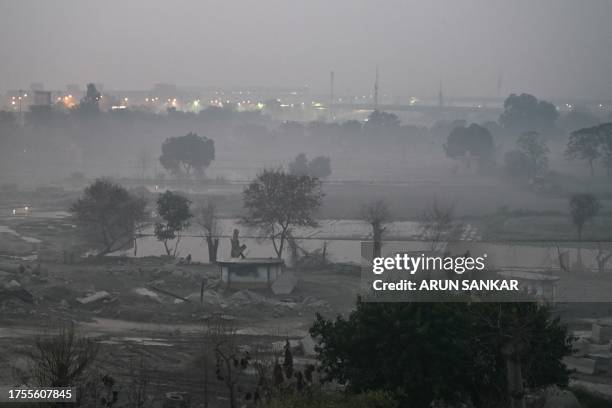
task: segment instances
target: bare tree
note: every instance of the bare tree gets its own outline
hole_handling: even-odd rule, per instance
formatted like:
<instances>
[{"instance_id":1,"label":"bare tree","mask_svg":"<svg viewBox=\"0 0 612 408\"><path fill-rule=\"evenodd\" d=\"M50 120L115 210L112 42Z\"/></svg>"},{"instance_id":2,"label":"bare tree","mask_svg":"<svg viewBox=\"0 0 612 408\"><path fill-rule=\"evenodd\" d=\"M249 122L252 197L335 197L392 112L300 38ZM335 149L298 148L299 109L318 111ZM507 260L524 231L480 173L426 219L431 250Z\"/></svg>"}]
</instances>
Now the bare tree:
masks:
<instances>
[{"instance_id":1,"label":"bare tree","mask_svg":"<svg viewBox=\"0 0 612 408\"><path fill-rule=\"evenodd\" d=\"M437 199L434 198L430 205L423 213L420 220L421 231L424 238L430 242L430 249L433 251L437 251L443 248L443 240L449 237L449 234L453 226L454 218L454 212L455 208L454 204L450 204L447 206L443 206L438 203Z\"/></svg>"},{"instance_id":2,"label":"bare tree","mask_svg":"<svg viewBox=\"0 0 612 408\"><path fill-rule=\"evenodd\" d=\"M27 355L29 362L29 376L32 382L39 386L66 387L75 386L84 376L88 368L92 366L97 356L99 349L99 344L88 338L79 336L76 332L73 324L61 326L57 335L49 337L41 337L36 340L33 348Z\"/></svg>"},{"instance_id":3,"label":"bare tree","mask_svg":"<svg viewBox=\"0 0 612 408\"><path fill-rule=\"evenodd\" d=\"M373 257L381 257L382 238L386 228L385 224L389 222L391 215L387 205L384 201L378 200L362 208L362 219L371 225L372 229L373 253Z\"/></svg>"},{"instance_id":4,"label":"bare tree","mask_svg":"<svg viewBox=\"0 0 612 408\"><path fill-rule=\"evenodd\" d=\"M565 272L569 272L570 271L569 252L566 248L564 251L559 243L556 242L552 244L555 246L557 255L557 259L559 264L560 269Z\"/></svg>"},{"instance_id":5,"label":"bare tree","mask_svg":"<svg viewBox=\"0 0 612 408\"><path fill-rule=\"evenodd\" d=\"M251 358L248 351L242 351L239 345L236 330L227 326L221 318L214 318L209 324L206 333L207 344L210 351L214 352L216 378L224 383L228 389L230 402L230 408L237 408L237 400L238 384L242 377L250 362Z\"/></svg>"},{"instance_id":6,"label":"bare tree","mask_svg":"<svg viewBox=\"0 0 612 408\"><path fill-rule=\"evenodd\" d=\"M138 408L142 408L146 402L151 383L150 367L146 360L145 356L141 353L136 359L130 359L129 375L130 379L130 385L127 391L127 398L131 407Z\"/></svg>"},{"instance_id":7,"label":"bare tree","mask_svg":"<svg viewBox=\"0 0 612 408\"><path fill-rule=\"evenodd\" d=\"M582 242L582 233L586 224L599 214L601 207L599 200L593 194L585 193L578 194L574 194L569 198L570 216L572 222L576 228L578 236L578 240ZM580 270L584 269L581 252L581 247L579 246L577 250L577 257L576 268Z\"/></svg>"},{"instance_id":8,"label":"bare tree","mask_svg":"<svg viewBox=\"0 0 612 408\"><path fill-rule=\"evenodd\" d=\"M206 322L203 333L203 341L202 345L203 349L202 357L203 379L204 408L209 408L209 395L210 375L212 367L215 365L215 339L217 339L219 330L218 328L219 324L216 317L210 317Z\"/></svg>"},{"instance_id":9,"label":"bare tree","mask_svg":"<svg viewBox=\"0 0 612 408\"><path fill-rule=\"evenodd\" d=\"M196 211L196 221L201 227L203 229L204 237L207 243L209 259L209 263L215 263L217 260L217 256L220 232L218 224L218 216L216 206L211 202L207 202L198 207Z\"/></svg>"}]
</instances>

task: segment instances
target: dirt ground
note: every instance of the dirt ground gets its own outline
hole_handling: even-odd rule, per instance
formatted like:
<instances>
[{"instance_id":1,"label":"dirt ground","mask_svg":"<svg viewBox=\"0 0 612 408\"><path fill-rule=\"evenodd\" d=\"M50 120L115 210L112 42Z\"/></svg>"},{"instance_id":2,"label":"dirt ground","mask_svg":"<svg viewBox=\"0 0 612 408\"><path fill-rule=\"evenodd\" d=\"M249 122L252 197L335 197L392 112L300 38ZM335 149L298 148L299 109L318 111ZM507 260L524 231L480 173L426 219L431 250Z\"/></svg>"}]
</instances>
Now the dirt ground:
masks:
<instances>
[{"instance_id":1,"label":"dirt ground","mask_svg":"<svg viewBox=\"0 0 612 408\"><path fill-rule=\"evenodd\" d=\"M61 322L74 322L81 334L94 337L102 343L101 356L98 369L113 375L126 391L146 371L150 396L160 401L166 391L188 392L194 402L202 401L204 330L209 319L220 316L228 328L235 330L240 344L251 349L256 349L269 358L280 352L271 345L289 339L298 341L305 336L317 312L328 316L348 312L354 304L359 284L359 269L353 266L331 266L327 269L314 271L290 271L300 280L296 289L288 296L276 296L268 290L235 290L222 285L218 267L207 264L182 265L175 259L160 257L137 258L99 257L82 258L80 254L89 245L83 237L79 237L67 218L7 217L0 222L12 230L0 233L0 280L3 285L17 285L22 291L15 294L0 293L0 384L18 383L19 371L25 369L24 353L38 337L56 332ZM222 383L210 381L210 394L215 396L211 406L224 406L227 392ZM313 356L300 356L299 349L296 354L296 364L312 361ZM105 292L101 299L86 303L87 295ZM244 387L248 387L250 379L247 375ZM135 361L145 365L135 368ZM37 259L28 258L37 253Z\"/></svg>"},{"instance_id":2,"label":"dirt ground","mask_svg":"<svg viewBox=\"0 0 612 408\"><path fill-rule=\"evenodd\" d=\"M272 358L280 352L272 344L290 339L298 341L307 335L316 313L329 317L348 313L354 306L360 283L359 267L344 265L333 265L315 270L287 270L298 277L298 286L289 296L277 296L266 290L234 290L223 287L218 267L207 264L184 265L170 258L81 257L92 246L87 237L81 236L64 212L79 194L75 192L31 192L4 193L0 198L0 246L0 283L16 285L23 290L21 298L0 293L0 384L12 384L17 381L19 369L25 369L24 351L37 337L53 333L62 321L74 322L81 333L96 337L102 345L99 371L112 373L127 391L144 371L149 379L150 394L158 399L167 391L183 391L189 393L197 405L203 401L203 332L207 321L214 316L220 317L228 327L235 329L241 346L260 351L262 358ZM433 188L411 184L400 186L370 185L329 185L323 212L330 218L355 216L366 197L384 197L390 200L391 208L401 209L397 218L415 220L437 192L447 190L450 198L454 193L463 204L464 216L472 210L470 222L489 236L518 236L525 233L531 238L529 226L540 225L536 230L555 235L562 229L564 237L571 237L571 226L562 220L566 198L542 196L533 201L533 193L523 191L518 195L489 180L480 180L480 188L491 200L476 197L463 187L446 185ZM575 330L587 330L590 323L586 320L612 315L610 304L565 306L559 311ZM554 214L514 214L494 212L503 202L518 209L532 206L534 211L553 207ZM210 406L225 406L227 392L221 383L211 381L209 394L217 396ZM11 216L11 209L22 207L36 204L30 214ZM313 357L297 349L296 364L304 364L313 361ZM586 377L587 381L612 387L612 381L606 377ZM596 229L599 236L608 229L608 218L602 218ZM88 302L87 295L102 293L100 299ZM225 208L225 215L235 215L239 208ZM248 388L250 379L246 377L244 387ZM224 196L221 201L236 202ZM476 207L487 201L487 208Z\"/></svg>"}]
</instances>

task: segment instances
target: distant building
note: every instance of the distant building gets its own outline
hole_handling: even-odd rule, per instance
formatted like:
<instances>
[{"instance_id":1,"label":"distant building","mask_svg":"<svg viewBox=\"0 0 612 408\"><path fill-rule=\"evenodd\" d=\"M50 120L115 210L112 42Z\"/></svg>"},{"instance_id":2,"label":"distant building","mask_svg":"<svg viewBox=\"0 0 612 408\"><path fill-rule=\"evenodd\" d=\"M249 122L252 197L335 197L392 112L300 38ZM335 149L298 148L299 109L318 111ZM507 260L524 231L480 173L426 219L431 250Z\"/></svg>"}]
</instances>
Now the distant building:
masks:
<instances>
[{"instance_id":1,"label":"distant building","mask_svg":"<svg viewBox=\"0 0 612 408\"><path fill-rule=\"evenodd\" d=\"M515 279L519 281L519 288L524 291L527 295L531 296L537 300L549 303L553 303L556 301L557 291L557 285L560 277L543 272L537 272L518 270L502 270L497 273L505 279Z\"/></svg>"},{"instance_id":2,"label":"distant building","mask_svg":"<svg viewBox=\"0 0 612 408\"><path fill-rule=\"evenodd\" d=\"M38 91L33 91L33 97L31 105L30 103L30 109L34 106L51 106L52 95L51 91L47 91L37 90Z\"/></svg>"},{"instance_id":3,"label":"distant building","mask_svg":"<svg viewBox=\"0 0 612 408\"><path fill-rule=\"evenodd\" d=\"M276 258L233 258L231 259L221 260L217 262L220 268L222 282L228 287L237 288L268 288L282 275L284 267L284 260Z\"/></svg>"}]
</instances>

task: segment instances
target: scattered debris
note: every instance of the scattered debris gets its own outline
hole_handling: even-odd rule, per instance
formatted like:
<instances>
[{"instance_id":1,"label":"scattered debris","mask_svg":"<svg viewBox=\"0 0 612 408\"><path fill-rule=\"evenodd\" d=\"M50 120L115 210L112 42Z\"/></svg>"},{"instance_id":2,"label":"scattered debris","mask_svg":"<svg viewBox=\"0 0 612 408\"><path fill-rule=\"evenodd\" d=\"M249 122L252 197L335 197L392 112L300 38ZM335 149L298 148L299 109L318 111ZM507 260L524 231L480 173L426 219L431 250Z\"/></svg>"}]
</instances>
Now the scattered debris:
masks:
<instances>
[{"instance_id":1,"label":"scattered debris","mask_svg":"<svg viewBox=\"0 0 612 408\"><path fill-rule=\"evenodd\" d=\"M91 303L105 300L109 300L112 298L111 294L105 291L99 291L85 297L75 299L80 303L83 304L87 304Z\"/></svg>"},{"instance_id":2,"label":"scattered debris","mask_svg":"<svg viewBox=\"0 0 612 408\"><path fill-rule=\"evenodd\" d=\"M165 398L163 404L163 408L185 408L189 406L189 398L187 394L183 392L169 392L165 394Z\"/></svg>"},{"instance_id":3,"label":"scattered debris","mask_svg":"<svg viewBox=\"0 0 612 408\"><path fill-rule=\"evenodd\" d=\"M141 296L143 296L161 302L161 300L158 294L147 288L141 287L134 289L133 292Z\"/></svg>"},{"instance_id":4,"label":"scattered debris","mask_svg":"<svg viewBox=\"0 0 612 408\"><path fill-rule=\"evenodd\" d=\"M266 299L265 297L254 292L249 290L240 290L231 295L228 300L232 303L238 306L242 306L250 304L255 305L266 303Z\"/></svg>"},{"instance_id":5,"label":"scattered debris","mask_svg":"<svg viewBox=\"0 0 612 408\"><path fill-rule=\"evenodd\" d=\"M205 290L201 293L194 293L188 296L188 299L193 300L200 300L204 304L213 305L222 307L226 307L227 303L223 297L219 292L212 290Z\"/></svg>"},{"instance_id":6,"label":"scattered debris","mask_svg":"<svg viewBox=\"0 0 612 408\"><path fill-rule=\"evenodd\" d=\"M150 289L165 295L170 296L183 301L186 302L190 302L190 300L184 297L173 293L156 287L151 285L148 286Z\"/></svg>"},{"instance_id":7,"label":"scattered debris","mask_svg":"<svg viewBox=\"0 0 612 408\"><path fill-rule=\"evenodd\" d=\"M21 284L15 280L12 280L3 286L9 290L17 289L21 287Z\"/></svg>"},{"instance_id":8,"label":"scattered debris","mask_svg":"<svg viewBox=\"0 0 612 408\"><path fill-rule=\"evenodd\" d=\"M574 354L572 354L576 357L584 357L587 355L590 348L590 342L585 338L578 338L577 340L573 342Z\"/></svg>"}]
</instances>

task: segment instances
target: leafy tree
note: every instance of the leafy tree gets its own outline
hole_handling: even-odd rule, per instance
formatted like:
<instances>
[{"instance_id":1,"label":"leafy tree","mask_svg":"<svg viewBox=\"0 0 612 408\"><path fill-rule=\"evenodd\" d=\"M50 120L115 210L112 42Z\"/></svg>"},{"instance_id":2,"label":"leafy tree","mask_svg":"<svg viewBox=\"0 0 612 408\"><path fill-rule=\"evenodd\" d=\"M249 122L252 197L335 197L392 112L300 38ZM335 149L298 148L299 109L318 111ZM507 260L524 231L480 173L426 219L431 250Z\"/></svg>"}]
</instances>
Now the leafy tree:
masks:
<instances>
[{"instance_id":1,"label":"leafy tree","mask_svg":"<svg viewBox=\"0 0 612 408\"><path fill-rule=\"evenodd\" d=\"M563 357L572 354L572 337L568 335L567 328L561 324L558 317L553 318L550 308L529 301L520 303L480 303L468 305L469 333L474 334L470 344L469 352L473 363L468 372L468 384L472 401L476 407L506 406L509 400L512 406L525 406L525 395L524 386L531 388L542 388L552 384L563 387L568 385L568 371L562 361Z\"/></svg>"},{"instance_id":2,"label":"leafy tree","mask_svg":"<svg viewBox=\"0 0 612 408\"><path fill-rule=\"evenodd\" d=\"M309 166L309 175L321 179L328 177L332 172L330 162L330 158L325 156L317 156L310 161Z\"/></svg>"},{"instance_id":3,"label":"leafy tree","mask_svg":"<svg viewBox=\"0 0 612 408\"><path fill-rule=\"evenodd\" d=\"M319 315L310 330L312 336L318 339L318 357L326 380L334 380L348 385L350 391L357 392L376 390L395 393L407 405L418 408L429 407L435 401L472 404L476 407L505 406L512 400L524 399L523 390L515 388L514 376L521 378L528 387L540 387L551 384L567 386L568 374L561 360L571 352L571 344L565 327L552 317L549 309L534 303L474 303L470 304L448 303L392 303L364 302L358 300L356 309L347 318L339 317L334 321L325 319Z\"/></svg>"},{"instance_id":4,"label":"leafy tree","mask_svg":"<svg viewBox=\"0 0 612 408\"><path fill-rule=\"evenodd\" d=\"M309 161L304 153L300 153L295 158L293 162L289 163L289 173L293 175L307 175L318 178L327 178L331 173L330 158L325 156L319 156Z\"/></svg>"},{"instance_id":5,"label":"leafy tree","mask_svg":"<svg viewBox=\"0 0 612 408\"><path fill-rule=\"evenodd\" d=\"M391 214L386 203L386 202L379 200L363 207L361 211L362 215L362 219L371 225L372 231L373 253L373 257L381 257L382 242L382 238L386 228L385 224L389 222L391 217Z\"/></svg>"},{"instance_id":6,"label":"leafy tree","mask_svg":"<svg viewBox=\"0 0 612 408\"><path fill-rule=\"evenodd\" d=\"M357 137L362 131L362 124L360 121L354 120L350 120L346 121L341 124L341 129L342 133L349 136L350 137Z\"/></svg>"},{"instance_id":7,"label":"leafy tree","mask_svg":"<svg viewBox=\"0 0 612 408\"><path fill-rule=\"evenodd\" d=\"M290 162L288 168L290 174L295 175L308 175L309 171L309 166L307 156L303 153L299 153L291 163Z\"/></svg>"},{"instance_id":8,"label":"leafy tree","mask_svg":"<svg viewBox=\"0 0 612 408\"><path fill-rule=\"evenodd\" d=\"M519 152L523 153L527 160L528 166L526 170L529 176L532 177L543 174L548 168L548 159L547 155L549 150L545 142L540 139L539 133L532 131L522 133L517 142L517 147Z\"/></svg>"},{"instance_id":9,"label":"leafy tree","mask_svg":"<svg viewBox=\"0 0 612 408\"><path fill-rule=\"evenodd\" d=\"M175 257L177 253L179 244L181 239L181 233L188 228L192 215L190 211L190 200L185 197L170 191L167 191L158 197L157 204L157 212L162 222L156 222L154 232L156 238L163 243L167 255ZM174 248L169 247L169 241L176 240Z\"/></svg>"},{"instance_id":10,"label":"leafy tree","mask_svg":"<svg viewBox=\"0 0 612 408\"><path fill-rule=\"evenodd\" d=\"M159 159L162 166L172 174L179 177L190 177L195 174L200 177L204 176L205 170L215 158L215 152L214 141L205 137L200 137L195 133L191 132L184 136L168 138L162 145L162 154Z\"/></svg>"},{"instance_id":11,"label":"leafy tree","mask_svg":"<svg viewBox=\"0 0 612 408\"><path fill-rule=\"evenodd\" d=\"M461 385L469 357L465 352L468 343L465 335L457 336L467 326L465 315L459 312L460 308L443 304L381 303L369 303L358 300L356 310L351 313L347 319L339 316L335 321L326 320L318 314L309 333L319 341L318 356L325 380L334 380L347 385L352 392L363 392L376 390L395 392L412 407L429 407L432 401L439 399L458 401L463 398Z\"/></svg>"},{"instance_id":12,"label":"leafy tree","mask_svg":"<svg viewBox=\"0 0 612 408\"><path fill-rule=\"evenodd\" d=\"M305 175L300 176L285 173L281 170L265 170L243 190L243 197L246 214L242 221L248 225L255 226L263 230L271 239L277 256L281 259L286 239L292 226L316 226L313 216L314 212L320 207L323 195L319 179Z\"/></svg>"},{"instance_id":13,"label":"leafy tree","mask_svg":"<svg viewBox=\"0 0 612 408\"><path fill-rule=\"evenodd\" d=\"M374 110L368 117L363 126L363 134L368 142L378 145L385 140L396 140L402 133L401 123L399 117L395 114L382 111Z\"/></svg>"},{"instance_id":14,"label":"leafy tree","mask_svg":"<svg viewBox=\"0 0 612 408\"><path fill-rule=\"evenodd\" d=\"M143 222L146 218L145 213L146 201L142 198L134 196L121 186L106 179L98 179L84 189L83 196L71 206L70 211L74 216L79 227L94 234L104 248L103 252L107 253L121 249L133 241L139 223Z\"/></svg>"},{"instance_id":15,"label":"leafy tree","mask_svg":"<svg viewBox=\"0 0 612 408\"><path fill-rule=\"evenodd\" d=\"M589 166L591 176L594 176L594 163L601 155L601 145L600 128L597 126L578 130L571 133L568 142L565 153L566 157L571 160L577 159L582 160L586 160Z\"/></svg>"},{"instance_id":16,"label":"leafy tree","mask_svg":"<svg viewBox=\"0 0 612 408\"><path fill-rule=\"evenodd\" d=\"M556 108L552 103L538 99L532 95L524 93L520 95L512 94L504 101L504 112L500 115L499 122L505 129L515 133L522 133L526 131L535 131L544 134L549 134L556 129L555 121L559 115Z\"/></svg>"},{"instance_id":17,"label":"leafy tree","mask_svg":"<svg viewBox=\"0 0 612 408\"><path fill-rule=\"evenodd\" d=\"M514 177L528 177L529 175L528 166L529 168L529 161L525 154L518 150L510 150L504 154L504 163L505 169L508 173Z\"/></svg>"},{"instance_id":18,"label":"leafy tree","mask_svg":"<svg viewBox=\"0 0 612 408\"><path fill-rule=\"evenodd\" d=\"M368 130L377 129L379 130L384 129L397 129L400 125L400 120L398 116L392 113L376 110L369 115L367 120L365 126Z\"/></svg>"},{"instance_id":19,"label":"leafy tree","mask_svg":"<svg viewBox=\"0 0 612 408\"><path fill-rule=\"evenodd\" d=\"M569 198L570 215L572 222L577 230L578 238L582 240L582 234L585 224L593 218L599 213L601 206L599 200L592 194L582 193L580 194L574 194Z\"/></svg>"},{"instance_id":20,"label":"leafy tree","mask_svg":"<svg viewBox=\"0 0 612 408\"><path fill-rule=\"evenodd\" d=\"M101 96L101 94L93 83L88 83L87 85L86 94L81 100L78 106L78 111L87 114L95 114L100 112L99 103Z\"/></svg>"},{"instance_id":21,"label":"leafy tree","mask_svg":"<svg viewBox=\"0 0 612 408\"><path fill-rule=\"evenodd\" d=\"M446 144L444 144L444 149L448 157L455 159L466 159L468 169L471 164L470 157L476 157L481 165L492 157L493 149L493 141L490 132L485 128L477 124L472 123L469 127L455 127L448 136Z\"/></svg>"},{"instance_id":22,"label":"leafy tree","mask_svg":"<svg viewBox=\"0 0 612 408\"><path fill-rule=\"evenodd\" d=\"M485 122L480 124L480 125L488 130L491 134L494 140L497 140L503 132L503 130L497 121L487 121Z\"/></svg>"}]
</instances>

